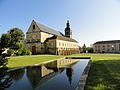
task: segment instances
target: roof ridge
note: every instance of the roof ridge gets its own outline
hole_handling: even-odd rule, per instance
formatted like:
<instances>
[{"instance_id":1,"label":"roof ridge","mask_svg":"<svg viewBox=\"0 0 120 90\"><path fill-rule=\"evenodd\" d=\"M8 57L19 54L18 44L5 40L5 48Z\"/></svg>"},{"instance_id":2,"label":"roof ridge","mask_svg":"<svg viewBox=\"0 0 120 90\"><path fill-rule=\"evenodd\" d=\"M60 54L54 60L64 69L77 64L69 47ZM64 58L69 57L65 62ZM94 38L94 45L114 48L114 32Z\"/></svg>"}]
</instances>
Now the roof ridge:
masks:
<instances>
[{"instance_id":1,"label":"roof ridge","mask_svg":"<svg viewBox=\"0 0 120 90\"><path fill-rule=\"evenodd\" d=\"M111 43L109 42L113 43L120 42L120 40L109 40L105 41L98 41L94 43L94 44L107 43Z\"/></svg>"},{"instance_id":2,"label":"roof ridge","mask_svg":"<svg viewBox=\"0 0 120 90\"><path fill-rule=\"evenodd\" d=\"M53 29L55 31L61 32L56 29L52 28L53 27L46 25L48 24L44 24L36 20L32 20L34 21L35 21L35 22L47 27L48 28Z\"/></svg>"}]
</instances>

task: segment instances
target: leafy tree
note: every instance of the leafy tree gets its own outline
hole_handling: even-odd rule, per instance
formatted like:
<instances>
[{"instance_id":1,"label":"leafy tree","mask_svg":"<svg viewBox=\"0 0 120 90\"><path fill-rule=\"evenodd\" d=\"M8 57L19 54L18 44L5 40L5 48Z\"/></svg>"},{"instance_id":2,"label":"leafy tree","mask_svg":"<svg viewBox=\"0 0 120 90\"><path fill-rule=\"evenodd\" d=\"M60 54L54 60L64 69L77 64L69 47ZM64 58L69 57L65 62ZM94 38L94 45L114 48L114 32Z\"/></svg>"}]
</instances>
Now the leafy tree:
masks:
<instances>
[{"instance_id":1,"label":"leafy tree","mask_svg":"<svg viewBox=\"0 0 120 90\"><path fill-rule=\"evenodd\" d=\"M87 47L86 49L88 52L89 53L93 53L93 47Z\"/></svg>"},{"instance_id":2,"label":"leafy tree","mask_svg":"<svg viewBox=\"0 0 120 90\"><path fill-rule=\"evenodd\" d=\"M14 54L14 50L12 49L8 49L7 52L7 56L10 56Z\"/></svg>"},{"instance_id":3,"label":"leafy tree","mask_svg":"<svg viewBox=\"0 0 120 90\"><path fill-rule=\"evenodd\" d=\"M11 41L11 37L9 33L4 33L6 34L2 34L1 39L0 47L1 46L0 48L5 48L9 47Z\"/></svg>"},{"instance_id":4,"label":"leafy tree","mask_svg":"<svg viewBox=\"0 0 120 90\"><path fill-rule=\"evenodd\" d=\"M86 54L86 45L84 44L82 48L84 54L85 52Z\"/></svg>"},{"instance_id":5,"label":"leafy tree","mask_svg":"<svg viewBox=\"0 0 120 90\"><path fill-rule=\"evenodd\" d=\"M30 51L26 48L24 43L22 44L21 44L19 49L17 53L17 55L31 55L31 51Z\"/></svg>"},{"instance_id":6,"label":"leafy tree","mask_svg":"<svg viewBox=\"0 0 120 90\"><path fill-rule=\"evenodd\" d=\"M6 57L7 55L4 53L2 52L5 51L1 49L0 52L0 68L6 68L6 65L8 61Z\"/></svg>"},{"instance_id":7,"label":"leafy tree","mask_svg":"<svg viewBox=\"0 0 120 90\"><path fill-rule=\"evenodd\" d=\"M9 30L8 33L9 33L11 37L10 48L16 50L20 49L19 48L19 44L22 42L24 42L24 34L21 29L17 28L13 28Z\"/></svg>"},{"instance_id":8,"label":"leafy tree","mask_svg":"<svg viewBox=\"0 0 120 90\"><path fill-rule=\"evenodd\" d=\"M0 47L0 90L4 90L4 88L6 88L10 86L11 84L11 78L9 77L5 77L7 73L7 69L6 65L8 61L7 57L6 59L6 54L2 52L6 51L5 50L5 49Z\"/></svg>"},{"instance_id":9,"label":"leafy tree","mask_svg":"<svg viewBox=\"0 0 120 90\"><path fill-rule=\"evenodd\" d=\"M0 90L4 90L4 88L6 88L10 86L11 84L11 80L13 80L9 77L5 77L7 73L7 67L6 67L8 60L6 57L7 57L7 54L3 52L7 49L5 48L12 48L8 50L18 50L19 49L21 44L20 41L24 41L24 34L21 29L17 28L14 28L10 30L9 29L8 33L4 34L2 34L0 42ZM11 54L11 51L10 52Z\"/></svg>"},{"instance_id":10,"label":"leafy tree","mask_svg":"<svg viewBox=\"0 0 120 90\"><path fill-rule=\"evenodd\" d=\"M24 34L21 29L17 28L13 28L9 30L8 33L2 34L0 46L0 48L9 48L7 51L8 56L13 55L13 54L16 55L30 55L31 53L25 46Z\"/></svg>"}]
</instances>

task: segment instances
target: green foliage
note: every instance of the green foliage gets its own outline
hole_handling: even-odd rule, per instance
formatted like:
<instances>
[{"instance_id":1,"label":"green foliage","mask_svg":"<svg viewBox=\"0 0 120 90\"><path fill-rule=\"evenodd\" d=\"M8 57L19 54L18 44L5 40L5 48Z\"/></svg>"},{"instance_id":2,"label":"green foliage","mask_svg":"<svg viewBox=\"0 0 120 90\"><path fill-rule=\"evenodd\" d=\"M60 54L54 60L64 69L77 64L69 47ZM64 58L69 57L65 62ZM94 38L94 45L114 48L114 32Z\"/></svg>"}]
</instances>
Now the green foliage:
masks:
<instances>
[{"instance_id":1,"label":"green foliage","mask_svg":"<svg viewBox=\"0 0 120 90\"><path fill-rule=\"evenodd\" d=\"M32 55L32 52L29 50L27 50L27 54L25 55Z\"/></svg>"},{"instance_id":2,"label":"green foliage","mask_svg":"<svg viewBox=\"0 0 120 90\"><path fill-rule=\"evenodd\" d=\"M25 47L24 47L22 53L22 55L31 55L33 53L30 51Z\"/></svg>"},{"instance_id":3,"label":"green foliage","mask_svg":"<svg viewBox=\"0 0 120 90\"><path fill-rule=\"evenodd\" d=\"M86 49L88 52L89 53L93 53L93 47L87 47Z\"/></svg>"},{"instance_id":4,"label":"green foliage","mask_svg":"<svg viewBox=\"0 0 120 90\"><path fill-rule=\"evenodd\" d=\"M84 54L85 52L86 54L86 45L84 44L82 48Z\"/></svg>"},{"instance_id":5,"label":"green foliage","mask_svg":"<svg viewBox=\"0 0 120 90\"><path fill-rule=\"evenodd\" d=\"M11 85L10 81L11 83L11 79L9 77L5 77L7 73L7 69L9 68L6 67L8 60L6 57L6 54L2 52L6 51L2 48L0 48L0 90L3 90Z\"/></svg>"},{"instance_id":6,"label":"green foliage","mask_svg":"<svg viewBox=\"0 0 120 90\"><path fill-rule=\"evenodd\" d=\"M20 44L19 47L18 52L15 54L20 55L31 55L32 54L31 51L30 51L26 48L24 44Z\"/></svg>"},{"instance_id":7,"label":"green foliage","mask_svg":"<svg viewBox=\"0 0 120 90\"><path fill-rule=\"evenodd\" d=\"M1 39L1 43L0 44L1 48L5 48L9 47L11 41L11 37L9 33L4 33L6 34L2 34Z\"/></svg>"},{"instance_id":8,"label":"green foliage","mask_svg":"<svg viewBox=\"0 0 120 90\"><path fill-rule=\"evenodd\" d=\"M24 34L21 29L17 28L13 28L9 30L8 33L2 35L1 39L1 43L0 44L1 48L9 48L8 52L7 50L8 56L11 56L14 52L14 55L31 55L31 52L25 47L24 40Z\"/></svg>"},{"instance_id":9,"label":"green foliage","mask_svg":"<svg viewBox=\"0 0 120 90\"><path fill-rule=\"evenodd\" d=\"M11 37L10 48L16 50L20 49L19 48L20 43L23 42L24 42L24 34L21 29L17 28L13 28L9 30L8 33L9 33Z\"/></svg>"},{"instance_id":10,"label":"green foliage","mask_svg":"<svg viewBox=\"0 0 120 90\"><path fill-rule=\"evenodd\" d=\"M6 57L7 56L4 52L3 54L4 50L2 49L0 49L0 68L5 68L8 61Z\"/></svg>"},{"instance_id":11,"label":"green foliage","mask_svg":"<svg viewBox=\"0 0 120 90\"><path fill-rule=\"evenodd\" d=\"M24 34L21 29L17 28L13 28L8 31L8 32L11 36L12 42L10 43L19 42L19 40L24 40Z\"/></svg>"},{"instance_id":12,"label":"green foliage","mask_svg":"<svg viewBox=\"0 0 120 90\"><path fill-rule=\"evenodd\" d=\"M12 56L10 55L14 54L14 50L10 49L8 49L7 52L7 56Z\"/></svg>"}]
</instances>

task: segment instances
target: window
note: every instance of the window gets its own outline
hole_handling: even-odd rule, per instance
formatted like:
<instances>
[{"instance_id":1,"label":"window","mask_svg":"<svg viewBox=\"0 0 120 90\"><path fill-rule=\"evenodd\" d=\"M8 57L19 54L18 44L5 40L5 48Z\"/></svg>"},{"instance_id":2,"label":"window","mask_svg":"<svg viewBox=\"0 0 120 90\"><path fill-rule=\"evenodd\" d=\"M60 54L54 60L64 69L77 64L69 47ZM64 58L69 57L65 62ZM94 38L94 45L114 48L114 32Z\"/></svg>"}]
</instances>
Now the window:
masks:
<instances>
[{"instance_id":1,"label":"window","mask_svg":"<svg viewBox=\"0 0 120 90\"><path fill-rule=\"evenodd\" d=\"M105 45L102 46L105 47Z\"/></svg>"},{"instance_id":2,"label":"window","mask_svg":"<svg viewBox=\"0 0 120 90\"><path fill-rule=\"evenodd\" d=\"M69 33L70 32L66 32L67 36Z\"/></svg>"},{"instance_id":3,"label":"window","mask_svg":"<svg viewBox=\"0 0 120 90\"><path fill-rule=\"evenodd\" d=\"M35 29L35 25L33 25L33 29Z\"/></svg>"},{"instance_id":4,"label":"window","mask_svg":"<svg viewBox=\"0 0 120 90\"><path fill-rule=\"evenodd\" d=\"M62 43L59 43L59 47L61 44Z\"/></svg>"},{"instance_id":5,"label":"window","mask_svg":"<svg viewBox=\"0 0 120 90\"><path fill-rule=\"evenodd\" d=\"M64 43L62 43L62 46L64 46Z\"/></svg>"}]
</instances>

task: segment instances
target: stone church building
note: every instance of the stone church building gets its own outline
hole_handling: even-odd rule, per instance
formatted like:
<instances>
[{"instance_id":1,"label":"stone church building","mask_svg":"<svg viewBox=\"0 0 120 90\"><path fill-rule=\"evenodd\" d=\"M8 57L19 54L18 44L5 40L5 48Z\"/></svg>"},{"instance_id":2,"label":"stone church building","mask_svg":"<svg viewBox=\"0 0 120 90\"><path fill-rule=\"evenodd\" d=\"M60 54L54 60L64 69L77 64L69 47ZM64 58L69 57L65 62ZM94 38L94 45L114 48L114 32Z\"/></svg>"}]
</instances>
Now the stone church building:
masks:
<instances>
[{"instance_id":1,"label":"stone church building","mask_svg":"<svg viewBox=\"0 0 120 90\"><path fill-rule=\"evenodd\" d=\"M46 54L44 53L48 54L63 55L67 55L76 54L80 52L79 49L79 44L76 40L72 39L72 30L70 28L69 22L68 20L66 26L65 31L65 35L60 32L53 29L38 22L34 20L33 20L26 34L26 45L28 48L32 53L33 54Z\"/></svg>"}]
</instances>

